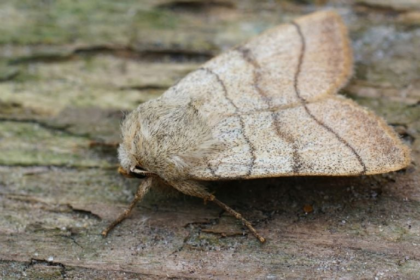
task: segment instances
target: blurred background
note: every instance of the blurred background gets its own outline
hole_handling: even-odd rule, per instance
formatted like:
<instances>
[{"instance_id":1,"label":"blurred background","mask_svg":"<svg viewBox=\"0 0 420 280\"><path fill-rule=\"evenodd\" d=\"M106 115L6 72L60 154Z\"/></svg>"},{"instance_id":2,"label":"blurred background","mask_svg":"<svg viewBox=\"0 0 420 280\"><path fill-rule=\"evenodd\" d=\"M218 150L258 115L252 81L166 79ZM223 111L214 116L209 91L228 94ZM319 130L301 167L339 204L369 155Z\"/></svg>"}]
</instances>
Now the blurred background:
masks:
<instances>
[{"instance_id":1,"label":"blurred background","mask_svg":"<svg viewBox=\"0 0 420 280\"><path fill-rule=\"evenodd\" d=\"M334 278L417 278L420 270L420 236L420 176L418 170L420 159L420 0L262 0L177 0L0 0L0 278L39 277L113 277L117 279L124 277L200 277L239 278L246 273L251 278L281 279L303 276ZM137 182L127 182L116 174L117 159L115 145L120 139L119 125L125 113L133 109L140 103L159 96L170 86L211 58L274 26L320 9L333 9L341 15L349 29L355 56L355 74L341 93L376 112L390 124L412 150L413 164L406 170L388 175L348 179L291 179L228 183L236 186L229 191L217 190L225 202L249 217L271 242L263 248L250 236L244 236L240 225L214 207L193 199L171 199L159 196L146 200L132 218L118 228L119 232L105 241L98 235L104 226L118 214L132 198ZM219 238L227 233L233 237Z\"/></svg>"}]
</instances>

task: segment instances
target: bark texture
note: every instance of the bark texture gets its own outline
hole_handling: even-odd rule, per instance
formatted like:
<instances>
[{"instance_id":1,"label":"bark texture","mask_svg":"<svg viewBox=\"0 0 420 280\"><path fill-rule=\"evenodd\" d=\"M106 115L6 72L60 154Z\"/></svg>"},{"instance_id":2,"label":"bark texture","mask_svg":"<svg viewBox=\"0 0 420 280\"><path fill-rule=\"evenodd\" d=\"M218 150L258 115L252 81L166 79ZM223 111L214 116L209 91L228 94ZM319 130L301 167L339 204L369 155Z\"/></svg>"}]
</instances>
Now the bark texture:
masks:
<instances>
[{"instance_id":1,"label":"bark texture","mask_svg":"<svg viewBox=\"0 0 420 280\"><path fill-rule=\"evenodd\" d=\"M0 279L7 279L190 279L300 279L304 278L319 279L418 279L420 270L420 1L332 1L229 1L105 0L80 1L2 0L0 7ZM122 178L117 173L116 148L111 144L119 141L119 125L124 114L142 102L158 96L167 88L208 59L275 25L312 11L335 8L343 17L350 30L356 63L354 76L342 93L373 110L393 126L412 150L412 163L406 170L377 176L347 177L302 177L208 183L219 199L247 217L268 241L262 245L237 221L212 204L181 195L153 192L138 206L131 217L104 239L99 233L130 203L139 182Z\"/></svg>"}]
</instances>

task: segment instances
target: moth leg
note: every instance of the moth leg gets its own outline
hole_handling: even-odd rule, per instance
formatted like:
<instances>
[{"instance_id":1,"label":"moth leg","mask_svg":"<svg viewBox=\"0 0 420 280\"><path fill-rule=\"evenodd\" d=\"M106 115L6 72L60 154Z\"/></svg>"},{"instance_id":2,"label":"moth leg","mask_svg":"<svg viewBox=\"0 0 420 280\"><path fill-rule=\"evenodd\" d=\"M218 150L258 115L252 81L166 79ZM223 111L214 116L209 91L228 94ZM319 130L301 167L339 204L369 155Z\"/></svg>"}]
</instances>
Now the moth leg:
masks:
<instances>
[{"instance_id":1,"label":"moth leg","mask_svg":"<svg viewBox=\"0 0 420 280\"><path fill-rule=\"evenodd\" d=\"M141 183L138 188L134 198L131 202L129 206L125 211L120 214L118 218L111 223L106 229L101 232L102 236L106 237L111 230L112 230L120 223L129 216L132 211L136 205L144 196L149 190L152 184L152 178L145 178Z\"/></svg>"},{"instance_id":2,"label":"moth leg","mask_svg":"<svg viewBox=\"0 0 420 280\"><path fill-rule=\"evenodd\" d=\"M231 208L217 199L216 199L214 195L210 195L207 199L208 201L212 201L220 207L232 215L237 219L241 220L243 223L251 232L261 243L264 243L265 242L265 238L258 234L258 233L249 221L242 217L242 215Z\"/></svg>"},{"instance_id":3,"label":"moth leg","mask_svg":"<svg viewBox=\"0 0 420 280\"><path fill-rule=\"evenodd\" d=\"M265 243L265 238L260 235L255 229L249 221L242 217L242 215L231 208L222 202L218 200L215 196L211 194L202 186L198 183L191 181L183 181L185 182L180 182L173 184L171 183L174 187L185 194L201 198L207 201L211 201L213 202L237 219L242 221L242 222L249 230L261 243Z\"/></svg>"}]
</instances>

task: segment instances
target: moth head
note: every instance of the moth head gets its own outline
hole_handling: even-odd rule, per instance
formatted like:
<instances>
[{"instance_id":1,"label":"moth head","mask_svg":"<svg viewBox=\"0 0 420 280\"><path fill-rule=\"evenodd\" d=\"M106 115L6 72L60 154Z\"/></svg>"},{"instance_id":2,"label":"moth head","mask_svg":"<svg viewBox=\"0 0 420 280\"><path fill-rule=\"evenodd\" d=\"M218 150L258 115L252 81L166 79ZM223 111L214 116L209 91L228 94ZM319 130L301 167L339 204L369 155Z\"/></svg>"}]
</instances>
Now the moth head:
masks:
<instances>
[{"instance_id":1,"label":"moth head","mask_svg":"<svg viewBox=\"0 0 420 280\"><path fill-rule=\"evenodd\" d=\"M196 108L192 101L183 103L179 100L163 101L159 98L142 104L125 118L122 124L122 142L119 148L119 158L124 174L130 174L135 177L141 175L159 177L167 181L173 181L188 177L189 170L203 164L208 155L218 151L221 145L212 134L212 128Z\"/></svg>"},{"instance_id":2,"label":"moth head","mask_svg":"<svg viewBox=\"0 0 420 280\"><path fill-rule=\"evenodd\" d=\"M127 115L123 122L121 126L122 132L122 141L119 146L118 151L118 155L120 166L117 171L124 176L130 178L144 178L151 175L155 175L153 173L148 171L139 160L139 144L139 137L140 125L138 112L139 111L135 110Z\"/></svg>"},{"instance_id":3,"label":"moth head","mask_svg":"<svg viewBox=\"0 0 420 280\"><path fill-rule=\"evenodd\" d=\"M119 166L118 169L118 173L119 173L125 177L130 178L137 178L142 179L147 177L149 172L148 172L138 167L134 167L130 169L132 170L126 171L123 167Z\"/></svg>"},{"instance_id":4,"label":"moth head","mask_svg":"<svg viewBox=\"0 0 420 280\"><path fill-rule=\"evenodd\" d=\"M118 172L122 175L128 178L143 178L154 175L155 174L146 170L141 166L133 155L127 151L127 150L123 144L122 143L119 147L118 152L120 163L120 165L118 169Z\"/></svg>"}]
</instances>

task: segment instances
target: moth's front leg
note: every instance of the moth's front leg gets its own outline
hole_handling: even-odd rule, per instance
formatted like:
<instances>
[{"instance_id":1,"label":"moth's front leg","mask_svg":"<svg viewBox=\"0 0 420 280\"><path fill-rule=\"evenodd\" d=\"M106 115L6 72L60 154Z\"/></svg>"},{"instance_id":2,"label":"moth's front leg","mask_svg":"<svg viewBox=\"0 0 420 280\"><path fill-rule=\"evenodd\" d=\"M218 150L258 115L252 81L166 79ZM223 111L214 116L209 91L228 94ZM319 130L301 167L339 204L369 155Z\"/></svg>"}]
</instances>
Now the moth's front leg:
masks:
<instances>
[{"instance_id":1,"label":"moth's front leg","mask_svg":"<svg viewBox=\"0 0 420 280\"><path fill-rule=\"evenodd\" d=\"M105 237L109 234L109 232L125 219L128 217L136 205L147 193L151 187L153 178L149 177L145 179L140 183L140 184L134 198L127 209L119 215L119 217L110 224L101 234Z\"/></svg>"},{"instance_id":2,"label":"moth's front leg","mask_svg":"<svg viewBox=\"0 0 420 280\"><path fill-rule=\"evenodd\" d=\"M242 215L220 201L213 195L206 190L200 183L193 181L181 181L179 182L171 183L172 186L181 192L188 195L198 197L203 199L206 201L212 201L227 212L229 213L237 219L241 220L243 223L260 242L263 243L265 242L265 238L260 235L255 229L249 221L242 217Z\"/></svg>"}]
</instances>

